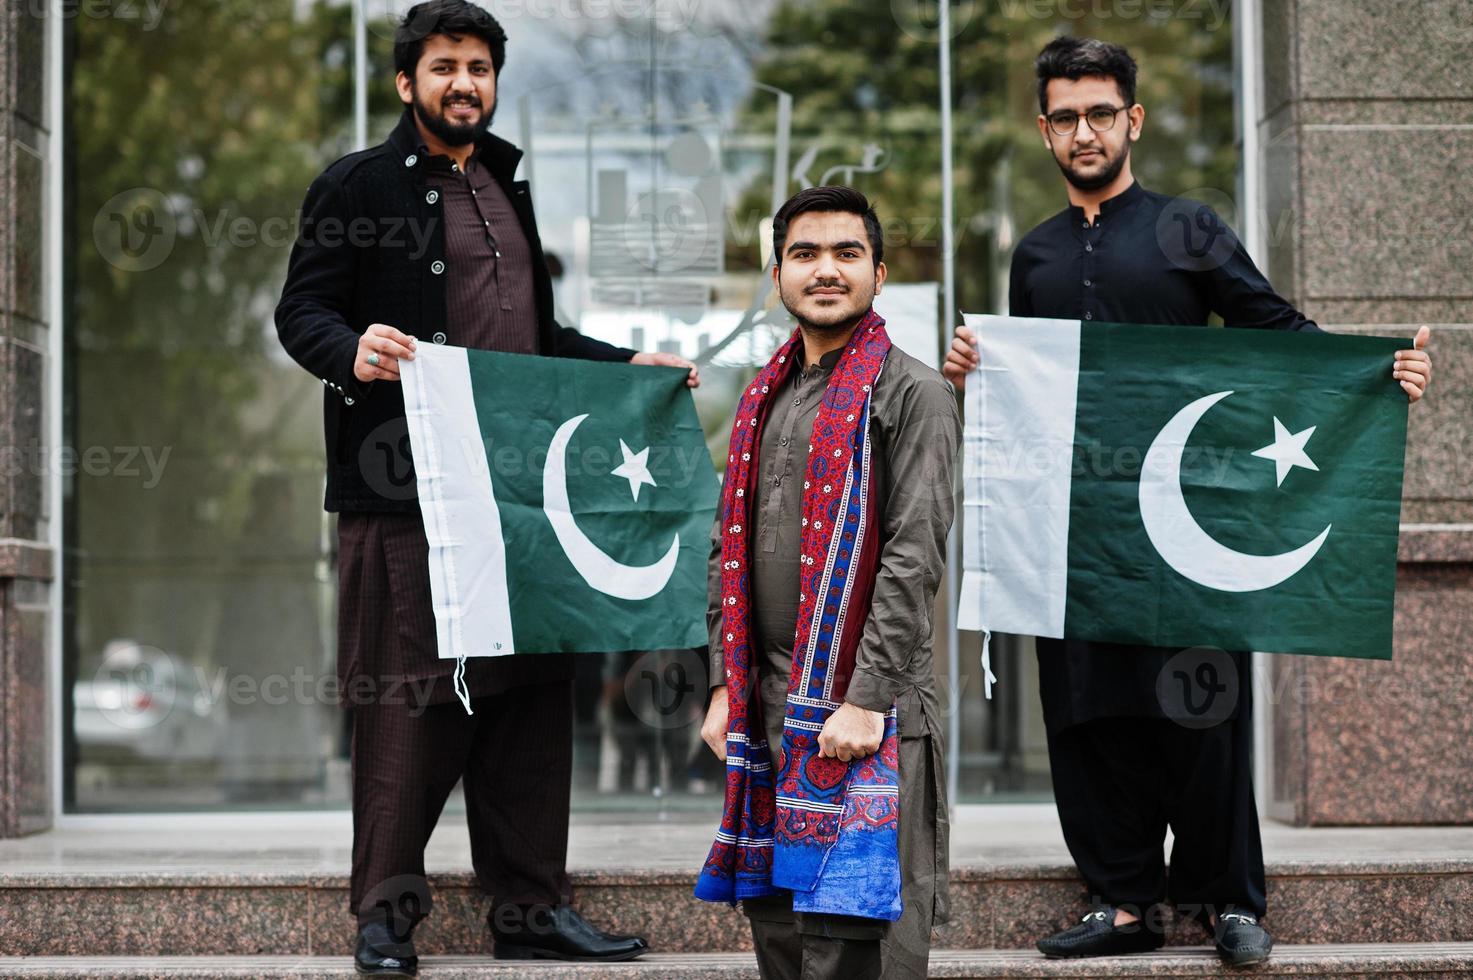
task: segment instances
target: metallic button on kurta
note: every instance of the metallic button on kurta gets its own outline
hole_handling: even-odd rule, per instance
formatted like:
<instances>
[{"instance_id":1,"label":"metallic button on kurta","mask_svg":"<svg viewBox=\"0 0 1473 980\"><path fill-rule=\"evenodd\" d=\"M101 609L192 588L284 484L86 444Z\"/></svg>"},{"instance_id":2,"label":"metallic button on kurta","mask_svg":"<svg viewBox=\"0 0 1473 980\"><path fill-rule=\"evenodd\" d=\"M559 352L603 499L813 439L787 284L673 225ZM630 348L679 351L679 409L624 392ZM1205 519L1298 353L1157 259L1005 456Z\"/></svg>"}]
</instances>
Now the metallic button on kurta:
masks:
<instances>
[{"instance_id":1,"label":"metallic button on kurta","mask_svg":"<svg viewBox=\"0 0 1473 980\"><path fill-rule=\"evenodd\" d=\"M445 344L447 340L447 335L442 331L437 331L432 336L432 342L436 344Z\"/></svg>"},{"instance_id":2,"label":"metallic button on kurta","mask_svg":"<svg viewBox=\"0 0 1473 980\"><path fill-rule=\"evenodd\" d=\"M439 194L438 190L432 189L427 192L426 199L427 203L434 205L439 199Z\"/></svg>"},{"instance_id":3,"label":"metallic button on kurta","mask_svg":"<svg viewBox=\"0 0 1473 980\"><path fill-rule=\"evenodd\" d=\"M354 403L354 399L351 397L345 397L345 404L351 407Z\"/></svg>"},{"instance_id":4,"label":"metallic button on kurta","mask_svg":"<svg viewBox=\"0 0 1473 980\"><path fill-rule=\"evenodd\" d=\"M405 160L405 167L414 167L418 161L418 158L416 154L410 154Z\"/></svg>"},{"instance_id":5,"label":"metallic button on kurta","mask_svg":"<svg viewBox=\"0 0 1473 980\"><path fill-rule=\"evenodd\" d=\"M436 275L439 275L443 273L445 269L445 263L440 260L435 260L431 265L431 272Z\"/></svg>"}]
</instances>

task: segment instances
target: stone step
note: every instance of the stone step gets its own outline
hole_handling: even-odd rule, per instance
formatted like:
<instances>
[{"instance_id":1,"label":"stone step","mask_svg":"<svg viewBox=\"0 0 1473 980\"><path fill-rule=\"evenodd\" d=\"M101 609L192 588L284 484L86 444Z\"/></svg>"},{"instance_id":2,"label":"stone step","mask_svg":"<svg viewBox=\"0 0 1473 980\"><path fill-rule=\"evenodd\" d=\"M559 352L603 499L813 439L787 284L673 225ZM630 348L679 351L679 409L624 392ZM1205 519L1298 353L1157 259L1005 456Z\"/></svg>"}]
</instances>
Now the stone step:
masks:
<instances>
[{"instance_id":1,"label":"stone step","mask_svg":"<svg viewBox=\"0 0 1473 980\"><path fill-rule=\"evenodd\" d=\"M356 976L352 959L344 955L304 957L264 956L99 957L95 956L18 958L0 958L0 976L36 978L88 978L92 980L158 980L163 977L184 980L303 980L307 978ZM757 977L756 961L751 953L687 953L683 954L650 954L637 961L614 964L573 964L533 961L500 961L484 955L421 956L419 975L427 980L528 977L540 980L713 980L746 980Z\"/></svg>"},{"instance_id":2,"label":"stone step","mask_svg":"<svg viewBox=\"0 0 1473 980\"><path fill-rule=\"evenodd\" d=\"M1468 976L1473 970L1473 943L1429 944L1280 946L1268 963L1248 968L1226 968L1209 948L1185 948L1135 956L1052 962L1031 951L939 950L932 955L929 977L959 980L1047 977L1075 978L1148 977L1236 978L1245 976L1392 977L1431 980ZM283 956L73 957L0 958L0 977L107 978L111 980L241 980L302 980L306 978L354 976L351 958L343 956ZM420 975L428 980L525 977L541 980L744 980L757 977L755 960L750 953L652 954L636 962L604 965L498 961L486 956L429 956L421 959Z\"/></svg>"},{"instance_id":3,"label":"stone step","mask_svg":"<svg viewBox=\"0 0 1473 980\"><path fill-rule=\"evenodd\" d=\"M956 980L994 980L1041 977L1084 978L1150 977L1159 978L1234 978L1253 976L1336 977L1346 980L1376 977L1445 980L1473 976L1473 943L1411 943L1391 944L1277 945L1269 962L1249 967L1227 967L1210 947L1181 947L1141 955L1080 960L1047 960L1039 954L1016 950L938 950L932 954L928 977Z\"/></svg>"},{"instance_id":4,"label":"stone step","mask_svg":"<svg viewBox=\"0 0 1473 980\"><path fill-rule=\"evenodd\" d=\"M355 929L347 911L346 875L299 873L0 873L0 951L14 955L332 955L351 948ZM1267 927L1281 944L1473 942L1473 918L1465 914L1473 895L1473 869L1430 860L1424 863L1270 867ZM693 899L693 874L657 871L575 872L575 904L593 923L609 931L644 935L662 953L735 952L751 948L746 920L738 910ZM1068 865L954 868L951 887L952 921L938 930L937 949L1031 949L1035 939L1077 922L1087 896ZM481 954L489 950L489 932L483 919L487 902L470 873L432 874L433 912L414 934L423 954ZM1167 933L1170 945L1202 944L1203 932L1191 922L1172 922Z\"/></svg>"},{"instance_id":5,"label":"stone step","mask_svg":"<svg viewBox=\"0 0 1473 980\"><path fill-rule=\"evenodd\" d=\"M352 827L344 813L315 819L294 815L223 821L187 820L120 830L113 821L0 842L0 955L245 955L336 956L352 948L354 926L346 908ZM1473 828L1294 828L1263 822L1269 893L1268 927L1281 944L1473 942ZM577 905L598 927L643 935L662 953L742 952L750 947L748 924L739 911L693 899L695 875L710 845L710 821L583 817L574 821L568 855ZM1030 949L1038 938L1073 924L1087 909L1087 893L1069 860L1052 807L963 807L952 811L952 921L940 929L936 949ZM433 892L433 913L414 935L423 954L483 955L489 950L485 900L473 876L466 823L447 818L436 831L425 854ZM1173 944L1200 945L1204 934L1191 923L1170 933Z\"/></svg>"}]
</instances>

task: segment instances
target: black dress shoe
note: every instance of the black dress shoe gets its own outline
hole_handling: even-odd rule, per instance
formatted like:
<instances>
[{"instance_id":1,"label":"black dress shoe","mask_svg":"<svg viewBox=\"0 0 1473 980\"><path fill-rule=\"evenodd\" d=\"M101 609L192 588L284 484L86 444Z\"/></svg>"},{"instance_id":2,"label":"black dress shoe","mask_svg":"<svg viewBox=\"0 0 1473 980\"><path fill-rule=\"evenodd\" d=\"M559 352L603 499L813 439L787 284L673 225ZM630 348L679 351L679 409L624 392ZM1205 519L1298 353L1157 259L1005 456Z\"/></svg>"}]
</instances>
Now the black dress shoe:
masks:
<instances>
[{"instance_id":1,"label":"black dress shoe","mask_svg":"<svg viewBox=\"0 0 1473 980\"><path fill-rule=\"evenodd\" d=\"M1220 916L1214 930L1216 950L1224 963L1231 966L1244 966L1263 962L1268 959L1272 949L1272 938L1260 924L1255 914L1230 907Z\"/></svg>"},{"instance_id":2,"label":"black dress shoe","mask_svg":"<svg viewBox=\"0 0 1473 980\"><path fill-rule=\"evenodd\" d=\"M1108 906L1098 906L1081 920L1080 924L1038 941L1035 946L1048 958L1072 958L1128 954L1160 949L1164 944L1164 933L1148 929L1144 920L1118 926L1114 925L1115 908Z\"/></svg>"},{"instance_id":3,"label":"black dress shoe","mask_svg":"<svg viewBox=\"0 0 1473 980\"><path fill-rule=\"evenodd\" d=\"M610 935L595 928L569 905L553 906L517 906L517 915L493 914L489 922L494 943L493 954L497 959L548 959L574 961L621 961L635 958L649 951L648 943L642 937Z\"/></svg>"},{"instance_id":4,"label":"black dress shoe","mask_svg":"<svg viewBox=\"0 0 1473 980\"><path fill-rule=\"evenodd\" d=\"M401 942L384 922L361 923L355 955L355 971L361 975L384 977L413 978L417 976L417 957L410 937L406 934Z\"/></svg>"}]
</instances>

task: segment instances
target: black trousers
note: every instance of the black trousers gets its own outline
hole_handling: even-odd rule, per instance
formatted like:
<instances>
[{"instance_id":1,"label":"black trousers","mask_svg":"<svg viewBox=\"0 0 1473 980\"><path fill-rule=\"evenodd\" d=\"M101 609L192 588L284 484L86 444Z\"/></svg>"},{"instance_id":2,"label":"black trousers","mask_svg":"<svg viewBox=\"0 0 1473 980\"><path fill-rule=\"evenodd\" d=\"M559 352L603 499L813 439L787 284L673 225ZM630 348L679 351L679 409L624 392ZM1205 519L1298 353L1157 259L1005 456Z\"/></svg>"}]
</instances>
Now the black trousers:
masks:
<instances>
[{"instance_id":1,"label":"black trousers","mask_svg":"<svg viewBox=\"0 0 1473 980\"><path fill-rule=\"evenodd\" d=\"M1050 732L1048 741L1055 798L1066 843L1094 898L1143 914L1149 906L1169 899L1182 913L1202 920L1231 903L1263 915L1266 906L1263 856L1252 782L1252 714L1245 700L1238 715L1208 728L1190 728L1164 718L1102 718ZM1167 827L1175 834L1168 875L1162 859Z\"/></svg>"},{"instance_id":2,"label":"black trousers","mask_svg":"<svg viewBox=\"0 0 1473 980\"><path fill-rule=\"evenodd\" d=\"M354 830L350 910L361 917L382 914L384 901L395 916L415 920L428 913L428 890L424 882L424 850L451 790L463 778L474 870L483 889L499 904L557 904L572 899L566 866L572 759L572 682L556 681L473 698L471 716L459 702L429 705L373 703L351 708L352 793Z\"/></svg>"}]
</instances>

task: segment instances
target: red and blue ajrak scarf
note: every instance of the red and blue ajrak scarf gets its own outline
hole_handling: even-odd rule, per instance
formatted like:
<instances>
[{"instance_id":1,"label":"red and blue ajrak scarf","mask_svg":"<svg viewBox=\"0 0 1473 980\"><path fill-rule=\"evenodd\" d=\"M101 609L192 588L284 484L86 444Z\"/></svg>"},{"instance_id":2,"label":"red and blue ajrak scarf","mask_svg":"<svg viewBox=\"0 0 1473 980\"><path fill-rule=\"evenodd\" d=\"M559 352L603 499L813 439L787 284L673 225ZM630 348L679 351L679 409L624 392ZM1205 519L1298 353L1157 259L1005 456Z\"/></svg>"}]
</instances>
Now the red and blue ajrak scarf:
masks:
<instances>
[{"instance_id":1,"label":"red and blue ajrak scarf","mask_svg":"<svg viewBox=\"0 0 1473 980\"><path fill-rule=\"evenodd\" d=\"M740 400L733 427L720 507L723 520L721 589L723 652L729 707L726 792L722 822L695 889L697 898L724 903L791 890L796 911L845 914L894 921L901 915L898 845L898 746L894 706L885 714L883 742L877 755L849 762L819 756L818 736L825 722L843 701L869 611L880 546L871 473L870 396L891 346L882 318L871 310L861 321L833 371L813 427L803 495L799 610L782 739L782 767L775 780L754 683L749 565L749 514L756 515L759 440L769 400L802 358L801 335L796 331L761 371Z\"/></svg>"}]
</instances>

